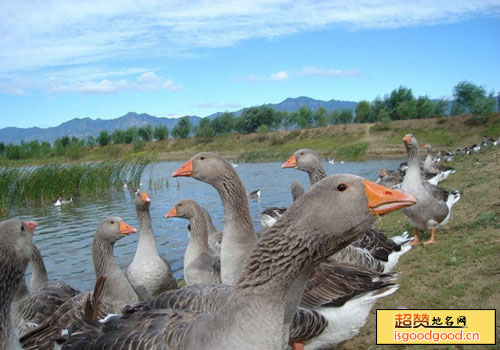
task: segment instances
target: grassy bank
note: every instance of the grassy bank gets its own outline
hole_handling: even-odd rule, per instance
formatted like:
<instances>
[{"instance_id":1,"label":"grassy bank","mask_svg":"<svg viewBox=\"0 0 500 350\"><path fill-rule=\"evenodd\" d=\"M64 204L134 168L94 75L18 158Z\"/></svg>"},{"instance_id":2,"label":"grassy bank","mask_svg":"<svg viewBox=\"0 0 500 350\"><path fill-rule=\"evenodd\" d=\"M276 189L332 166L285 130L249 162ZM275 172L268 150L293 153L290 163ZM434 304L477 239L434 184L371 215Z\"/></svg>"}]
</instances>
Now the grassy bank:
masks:
<instances>
[{"instance_id":1,"label":"grassy bank","mask_svg":"<svg viewBox=\"0 0 500 350\"><path fill-rule=\"evenodd\" d=\"M201 151L212 151L237 161L249 162L283 160L299 148L310 148L315 150L324 158L334 158L340 160L361 160L377 158L405 157L405 152L401 142L403 135L410 132L430 143L437 149L453 149L470 145L482 141L482 136L496 137L500 136L500 113L490 117L487 123L479 126L470 124L471 116L460 116L425 119L395 121L390 126L373 124L348 124L290 131L282 131L248 135L236 134L221 135L211 138L193 138L174 140L172 139L148 143L139 147L129 144L110 145L103 147L95 147L83 153L80 161L119 160L184 160ZM22 164L42 164L68 162L66 157L33 160L9 161L0 158L0 165L15 166Z\"/></svg>"},{"instance_id":2,"label":"grassy bank","mask_svg":"<svg viewBox=\"0 0 500 350\"><path fill-rule=\"evenodd\" d=\"M400 289L394 294L377 303L360 335L342 345L340 350L369 349L376 350L423 349L499 349L500 346L377 346L375 335L375 308L414 308L419 309L460 308L499 308L500 302L500 147L490 147L475 155L459 157L452 164L457 170L442 184L444 188L460 190L463 198L454 206L451 219L447 227L438 229L436 236L436 244L428 246L419 245L401 258L394 271L400 272L399 279ZM383 217L382 221L377 224L393 236L411 228L401 212L395 212ZM500 332L500 313L497 312L497 345ZM428 239L429 233L423 238Z\"/></svg>"}]
</instances>

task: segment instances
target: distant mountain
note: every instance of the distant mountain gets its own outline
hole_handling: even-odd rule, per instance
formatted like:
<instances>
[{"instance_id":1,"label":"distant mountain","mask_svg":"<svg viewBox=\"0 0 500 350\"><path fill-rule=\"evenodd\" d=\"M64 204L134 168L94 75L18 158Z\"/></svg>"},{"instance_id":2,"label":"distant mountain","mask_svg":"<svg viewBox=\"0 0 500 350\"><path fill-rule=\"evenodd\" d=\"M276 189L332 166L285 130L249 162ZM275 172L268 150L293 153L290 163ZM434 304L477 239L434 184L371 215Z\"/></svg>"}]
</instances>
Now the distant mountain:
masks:
<instances>
[{"instance_id":1,"label":"distant mountain","mask_svg":"<svg viewBox=\"0 0 500 350\"><path fill-rule=\"evenodd\" d=\"M357 105L357 102L335 100L333 99L328 101L318 100L303 96L295 98L288 98L281 102L276 104L264 104L279 111L283 111L294 112L298 111L302 106L306 106L314 111L321 107L325 108L329 112L334 110L355 109ZM218 112L208 116L208 118L212 119L222 114L222 112ZM244 109L241 109L234 112L233 113L238 116L242 113Z\"/></svg>"},{"instance_id":2,"label":"distant mountain","mask_svg":"<svg viewBox=\"0 0 500 350\"><path fill-rule=\"evenodd\" d=\"M155 117L145 113L141 114L130 112L123 116L109 120L85 118L76 118L63 123L57 127L41 128L37 127L29 128L21 128L9 127L0 129L0 142L7 144L12 143L19 144L21 140L28 142L33 140L53 142L54 140L63 136L75 136L81 138L91 135L96 136L103 130L110 132L116 129L126 129L133 126L140 127L148 124L154 126L162 124L167 126L171 130L177 123L179 119L173 118L163 118ZM280 111L296 112L301 106L306 106L313 110L323 107L329 112L336 109L340 110L347 109L355 109L357 103L349 101L339 101L335 100L325 101L317 100L304 96L295 98L288 98L281 102L276 104L268 104L266 105ZM198 125L201 118L196 116L190 116L193 125ZM223 113L219 112L207 117L213 119ZM243 108L233 113L236 115L241 115Z\"/></svg>"},{"instance_id":3,"label":"distant mountain","mask_svg":"<svg viewBox=\"0 0 500 350\"><path fill-rule=\"evenodd\" d=\"M26 142L34 140L53 142L54 140L63 136L75 136L81 138L91 135L96 136L103 130L110 132L116 129L126 129L133 126L138 127L146 125L166 125L171 130L178 122L178 118L161 118L152 116L148 114L139 114L130 112L125 115L118 118L109 120L85 118L76 118L63 123L56 127L42 128L35 127L31 128L17 128L11 127L0 129L0 141L6 144L13 143L18 144L22 140ZM190 118L193 125L198 125L201 118L194 116Z\"/></svg>"}]
</instances>

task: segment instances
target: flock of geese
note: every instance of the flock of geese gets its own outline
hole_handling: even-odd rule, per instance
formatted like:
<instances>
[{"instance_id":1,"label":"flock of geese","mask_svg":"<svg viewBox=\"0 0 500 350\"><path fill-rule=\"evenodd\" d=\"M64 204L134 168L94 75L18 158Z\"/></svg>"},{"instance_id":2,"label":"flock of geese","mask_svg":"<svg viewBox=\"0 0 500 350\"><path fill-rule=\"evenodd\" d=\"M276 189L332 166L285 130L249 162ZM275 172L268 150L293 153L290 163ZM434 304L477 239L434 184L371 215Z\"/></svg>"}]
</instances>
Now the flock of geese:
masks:
<instances>
[{"instance_id":1,"label":"flock of geese","mask_svg":"<svg viewBox=\"0 0 500 350\"><path fill-rule=\"evenodd\" d=\"M460 197L459 191L447 191L427 181L438 175L441 180L454 169L439 168L432 160L432 148L425 144L428 154L422 168L417 141L410 133L402 138L408 154L407 170L400 180L400 172L381 170L378 184L351 174L326 175L318 155L310 149L297 150L281 167L307 171L312 187L307 191L296 181L291 188L294 203L269 219L264 230L256 234L251 218L247 193L232 164L215 153L199 152L171 175L175 177L188 176L211 185L217 190L223 204L225 220L222 232L214 226L208 212L194 200L182 199L164 216L188 219L189 240L184 257L184 286L179 288L168 263L158 255L149 210L151 201L147 193L139 190L135 194L134 201L139 223L139 240L135 255L125 274L118 266L113 255L114 243L137 230L118 217L108 217L98 225L91 250L96 279L94 291L81 292L63 283L49 281L42 257L31 238L38 224L13 218L0 222L0 350L27 349L247 349L328 349L356 335L376 300L393 293L399 288L393 269L400 256L419 243L418 230L431 229L430 243L435 243L435 229L449 221L452 206ZM377 216L402 208L414 229L414 238L409 238L407 233L390 238L372 227ZM32 266L31 282L28 289L24 275L29 262Z\"/></svg>"}]
</instances>

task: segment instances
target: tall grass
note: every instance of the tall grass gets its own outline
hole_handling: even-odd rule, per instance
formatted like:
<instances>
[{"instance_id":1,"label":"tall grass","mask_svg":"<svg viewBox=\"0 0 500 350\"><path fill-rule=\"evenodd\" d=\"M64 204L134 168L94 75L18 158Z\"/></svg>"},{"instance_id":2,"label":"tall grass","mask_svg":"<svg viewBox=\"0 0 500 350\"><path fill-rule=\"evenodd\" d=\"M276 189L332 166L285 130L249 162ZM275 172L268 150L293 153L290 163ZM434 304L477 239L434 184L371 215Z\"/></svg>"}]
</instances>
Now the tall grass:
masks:
<instances>
[{"instance_id":1,"label":"tall grass","mask_svg":"<svg viewBox=\"0 0 500 350\"><path fill-rule=\"evenodd\" d=\"M138 188L141 176L149 161L132 163L126 162L105 162L60 164L26 167L0 167L0 203L18 202L39 203L49 202L60 197L68 197L94 193L115 188L120 188L126 183Z\"/></svg>"}]
</instances>

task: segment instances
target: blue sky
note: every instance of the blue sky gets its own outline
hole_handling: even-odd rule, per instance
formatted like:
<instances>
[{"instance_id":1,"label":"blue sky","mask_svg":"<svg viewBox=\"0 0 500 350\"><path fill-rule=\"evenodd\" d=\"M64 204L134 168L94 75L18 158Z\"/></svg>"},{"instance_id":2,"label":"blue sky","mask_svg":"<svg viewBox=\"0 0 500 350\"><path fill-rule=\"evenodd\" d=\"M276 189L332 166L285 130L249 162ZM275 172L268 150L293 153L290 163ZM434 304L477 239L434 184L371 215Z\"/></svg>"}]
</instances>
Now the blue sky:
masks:
<instances>
[{"instance_id":1,"label":"blue sky","mask_svg":"<svg viewBox=\"0 0 500 350\"><path fill-rule=\"evenodd\" d=\"M264 0L246 1L196 1L146 0L139 2L130 0L90 1L35 1L3 0L0 9L0 127L56 126L75 117L112 119L131 111L163 117L190 115L206 116L211 113L267 103L277 103L288 97L308 96L316 99L371 100L403 85L412 89L415 95L427 95L432 98L451 98L454 85L466 79L497 93L500 89L500 0L494 0L416 0L409 2L393 0L311 1Z\"/></svg>"}]
</instances>

